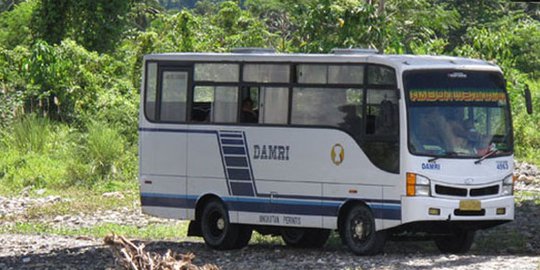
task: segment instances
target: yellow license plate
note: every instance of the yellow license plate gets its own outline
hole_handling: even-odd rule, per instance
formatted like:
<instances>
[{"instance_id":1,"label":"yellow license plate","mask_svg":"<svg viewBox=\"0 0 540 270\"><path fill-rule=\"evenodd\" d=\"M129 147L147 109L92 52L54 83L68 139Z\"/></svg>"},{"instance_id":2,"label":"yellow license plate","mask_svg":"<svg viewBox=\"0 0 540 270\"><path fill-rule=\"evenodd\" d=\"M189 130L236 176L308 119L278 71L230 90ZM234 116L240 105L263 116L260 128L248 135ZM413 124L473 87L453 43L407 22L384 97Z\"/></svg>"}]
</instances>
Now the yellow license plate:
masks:
<instances>
[{"instance_id":1,"label":"yellow license plate","mask_svg":"<svg viewBox=\"0 0 540 270\"><path fill-rule=\"evenodd\" d=\"M481 210L481 202L478 200L461 200L459 204L459 209L465 211L477 211Z\"/></svg>"}]
</instances>

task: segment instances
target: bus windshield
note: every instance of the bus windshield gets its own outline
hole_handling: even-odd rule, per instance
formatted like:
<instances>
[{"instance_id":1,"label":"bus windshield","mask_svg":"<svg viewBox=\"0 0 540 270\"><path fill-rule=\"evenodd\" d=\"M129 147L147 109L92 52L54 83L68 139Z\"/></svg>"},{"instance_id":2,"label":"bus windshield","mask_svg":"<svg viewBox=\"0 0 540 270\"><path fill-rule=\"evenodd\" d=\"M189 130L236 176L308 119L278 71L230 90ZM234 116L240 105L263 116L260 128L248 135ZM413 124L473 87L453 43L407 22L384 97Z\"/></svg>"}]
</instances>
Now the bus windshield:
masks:
<instances>
[{"instance_id":1,"label":"bus windshield","mask_svg":"<svg viewBox=\"0 0 540 270\"><path fill-rule=\"evenodd\" d=\"M504 85L504 80L499 73L491 72L444 70L407 71L404 76L404 84L407 95L408 113L408 144L411 154L436 157L462 157L476 158L488 155L491 157L511 154L513 150L512 134L508 103Z\"/></svg>"}]
</instances>

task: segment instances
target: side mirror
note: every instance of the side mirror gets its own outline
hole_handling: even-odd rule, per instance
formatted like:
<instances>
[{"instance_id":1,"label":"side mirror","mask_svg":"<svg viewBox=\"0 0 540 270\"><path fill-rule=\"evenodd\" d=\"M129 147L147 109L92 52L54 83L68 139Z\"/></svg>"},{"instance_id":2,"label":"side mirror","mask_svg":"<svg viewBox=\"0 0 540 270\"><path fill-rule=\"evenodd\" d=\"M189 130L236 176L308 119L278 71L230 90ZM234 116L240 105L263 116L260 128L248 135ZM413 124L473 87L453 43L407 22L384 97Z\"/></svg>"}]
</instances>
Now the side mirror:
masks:
<instances>
[{"instance_id":1,"label":"side mirror","mask_svg":"<svg viewBox=\"0 0 540 270\"><path fill-rule=\"evenodd\" d=\"M529 88L528 85L527 85L524 91L524 96L526 105L526 109L528 114L532 114L533 110L532 106L532 102L531 93Z\"/></svg>"}]
</instances>

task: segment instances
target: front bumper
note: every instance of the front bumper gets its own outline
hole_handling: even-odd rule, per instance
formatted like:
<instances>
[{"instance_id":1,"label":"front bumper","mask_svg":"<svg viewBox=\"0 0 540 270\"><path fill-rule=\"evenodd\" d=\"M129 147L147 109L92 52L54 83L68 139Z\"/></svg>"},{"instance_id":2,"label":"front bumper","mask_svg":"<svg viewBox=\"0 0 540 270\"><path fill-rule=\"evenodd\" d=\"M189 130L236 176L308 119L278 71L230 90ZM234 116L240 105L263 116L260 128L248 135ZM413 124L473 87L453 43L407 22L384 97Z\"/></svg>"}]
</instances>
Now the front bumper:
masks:
<instances>
[{"instance_id":1,"label":"front bumper","mask_svg":"<svg viewBox=\"0 0 540 270\"><path fill-rule=\"evenodd\" d=\"M459 211L461 199L455 199L428 197L402 197L402 224L420 221L475 221L498 220L507 220L509 221L514 219L514 196L507 196L484 199L479 199L482 211L478 213L472 213L472 215L465 215ZM429 214L429 208L440 209L440 215L435 215ZM497 214L497 208L505 208L505 214Z\"/></svg>"}]
</instances>

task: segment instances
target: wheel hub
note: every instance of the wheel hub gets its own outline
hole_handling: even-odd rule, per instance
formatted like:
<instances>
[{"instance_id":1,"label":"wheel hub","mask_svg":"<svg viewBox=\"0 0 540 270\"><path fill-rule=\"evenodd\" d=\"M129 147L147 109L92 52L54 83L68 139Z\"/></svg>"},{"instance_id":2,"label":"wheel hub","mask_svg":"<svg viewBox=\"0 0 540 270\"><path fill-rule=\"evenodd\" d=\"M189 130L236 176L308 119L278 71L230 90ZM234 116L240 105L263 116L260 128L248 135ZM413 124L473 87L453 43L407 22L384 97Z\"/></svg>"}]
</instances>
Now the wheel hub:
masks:
<instances>
[{"instance_id":1,"label":"wheel hub","mask_svg":"<svg viewBox=\"0 0 540 270\"><path fill-rule=\"evenodd\" d=\"M223 230L225 227L225 222L223 218L219 218L216 223L216 226L219 230Z\"/></svg>"},{"instance_id":2,"label":"wheel hub","mask_svg":"<svg viewBox=\"0 0 540 270\"><path fill-rule=\"evenodd\" d=\"M363 232L364 230L363 222L357 222L353 228L354 232L354 237L360 239L362 239L364 234Z\"/></svg>"}]
</instances>

